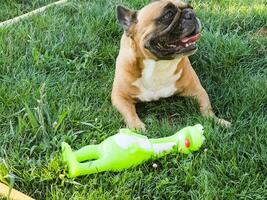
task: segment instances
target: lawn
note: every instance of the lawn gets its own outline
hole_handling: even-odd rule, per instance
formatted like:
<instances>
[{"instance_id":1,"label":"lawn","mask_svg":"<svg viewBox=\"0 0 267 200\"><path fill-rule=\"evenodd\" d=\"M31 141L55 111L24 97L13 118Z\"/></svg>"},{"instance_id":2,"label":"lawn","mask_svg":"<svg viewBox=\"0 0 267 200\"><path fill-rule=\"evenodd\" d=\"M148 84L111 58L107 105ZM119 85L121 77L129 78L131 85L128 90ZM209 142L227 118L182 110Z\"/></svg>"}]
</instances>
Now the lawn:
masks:
<instances>
[{"instance_id":1,"label":"lawn","mask_svg":"<svg viewBox=\"0 0 267 200\"><path fill-rule=\"evenodd\" d=\"M170 155L159 160L148 162L138 167L118 173L108 172L71 179L66 176L61 162L60 145L62 141L68 142L76 149L88 144L100 142L124 126L121 116L111 105L110 97L119 42L122 31L115 18L115 6L122 1L116 0L73 0L68 5L50 9L44 13L7 28L0 30L0 180L14 183L14 187L37 199L197 199L267 199L267 5L265 0L211 0L207 1L193 0L192 4L203 24L203 36L199 44L199 51L190 58L194 67L209 95L216 114L232 122L232 128L225 129L202 117L199 112L196 102L190 99L175 97L161 100L157 102L140 104L138 108L141 117L147 126L146 135L150 137L161 137L172 134L185 126L200 123L205 127L206 143L201 150L189 156L179 155ZM0 22L22 12L13 8L15 4L30 10L50 1L29 1L19 0L10 5L7 0L0 9ZM124 0L124 4L137 9L146 4L147 0ZM158 168L154 169L152 164L157 162ZM9 16L9 9L13 10Z\"/></svg>"},{"instance_id":2,"label":"lawn","mask_svg":"<svg viewBox=\"0 0 267 200\"><path fill-rule=\"evenodd\" d=\"M0 17L0 22L23 14L32 10L38 8L47 4L50 3L54 2L56 0L35 0L31 1L25 0L1 0Z\"/></svg>"}]
</instances>

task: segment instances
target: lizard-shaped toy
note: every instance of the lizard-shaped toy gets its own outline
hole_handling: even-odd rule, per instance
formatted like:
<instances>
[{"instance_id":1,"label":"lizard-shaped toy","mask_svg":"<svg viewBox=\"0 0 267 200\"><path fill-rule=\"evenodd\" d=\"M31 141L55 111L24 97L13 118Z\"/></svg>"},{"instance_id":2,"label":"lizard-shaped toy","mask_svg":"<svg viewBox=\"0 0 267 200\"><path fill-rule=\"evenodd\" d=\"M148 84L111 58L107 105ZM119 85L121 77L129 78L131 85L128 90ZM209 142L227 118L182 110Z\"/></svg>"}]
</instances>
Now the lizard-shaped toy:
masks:
<instances>
[{"instance_id":1,"label":"lizard-shaped toy","mask_svg":"<svg viewBox=\"0 0 267 200\"><path fill-rule=\"evenodd\" d=\"M71 147L66 142L62 142L63 162L67 163L69 177L73 177L105 171L120 171L140 164L147 160L155 157L157 158L173 152L174 153L179 152L188 154L199 149L203 143L205 139L202 125L198 124L197 125L185 127L172 136L155 139L149 139L145 136L135 133L128 129L120 129L119 133L109 137L101 143L97 145L88 145L76 151L72 151Z\"/></svg>"}]
</instances>

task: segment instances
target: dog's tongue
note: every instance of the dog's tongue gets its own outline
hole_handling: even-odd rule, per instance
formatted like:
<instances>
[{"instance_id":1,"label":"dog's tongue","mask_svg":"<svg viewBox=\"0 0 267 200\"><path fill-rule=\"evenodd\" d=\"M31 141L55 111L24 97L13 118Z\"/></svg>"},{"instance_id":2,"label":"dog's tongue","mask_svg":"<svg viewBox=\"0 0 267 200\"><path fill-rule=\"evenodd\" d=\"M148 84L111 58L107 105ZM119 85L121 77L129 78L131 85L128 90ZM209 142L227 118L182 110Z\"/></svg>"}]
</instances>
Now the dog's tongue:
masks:
<instances>
[{"instance_id":1,"label":"dog's tongue","mask_svg":"<svg viewBox=\"0 0 267 200\"><path fill-rule=\"evenodd\" d=\"M182 43L189 43L190 42L191 43L196 41L200 38L201 34L199 33L195 35L190 37L187 37L181 40Z\"/></svg>"}]
</instances>

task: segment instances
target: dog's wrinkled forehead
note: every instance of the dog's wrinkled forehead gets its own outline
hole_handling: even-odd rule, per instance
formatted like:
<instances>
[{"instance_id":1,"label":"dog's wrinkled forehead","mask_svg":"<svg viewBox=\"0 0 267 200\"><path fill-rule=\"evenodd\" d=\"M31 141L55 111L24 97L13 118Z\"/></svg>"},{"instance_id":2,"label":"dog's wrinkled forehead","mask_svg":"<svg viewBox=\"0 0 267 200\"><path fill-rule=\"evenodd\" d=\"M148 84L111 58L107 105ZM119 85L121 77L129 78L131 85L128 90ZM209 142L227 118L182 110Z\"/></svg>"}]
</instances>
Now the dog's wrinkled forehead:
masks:
<instances>
[{"instance_id":1,"label":"dog's wrinkled forehead","mask_svg":"<svg viewBox=\"0 0 267 200\"><path fill-rule=\"evenodd\" d=\"M145 26L151 25L151 22L154 21L162 15L165 9L168 9L169 6L174 6L178 8L186 8L190 6L186 3L180 0L156 0L141 9L138 13L138 21L142 27L147 27Z\"/></svg>"}]
</instances>

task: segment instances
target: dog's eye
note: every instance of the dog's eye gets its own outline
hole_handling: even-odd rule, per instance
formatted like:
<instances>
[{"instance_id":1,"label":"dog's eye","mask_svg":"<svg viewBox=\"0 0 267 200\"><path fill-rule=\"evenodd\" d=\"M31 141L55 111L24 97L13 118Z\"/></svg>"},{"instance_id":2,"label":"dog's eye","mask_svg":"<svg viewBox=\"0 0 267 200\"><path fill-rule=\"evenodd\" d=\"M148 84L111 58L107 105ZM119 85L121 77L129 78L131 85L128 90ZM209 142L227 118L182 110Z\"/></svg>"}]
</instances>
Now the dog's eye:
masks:
<instances>
[{"instance_id":1,"label":"dog's eye","mask_svg":"<svg viewBox=\"0 0 267 200\"><path fill-rule=\"evenodd\" d=\"M173 11L169 11L162 17L165 19L169 19L173 17L174 16L174 12Z\"/></svg>"}]
</instances>

